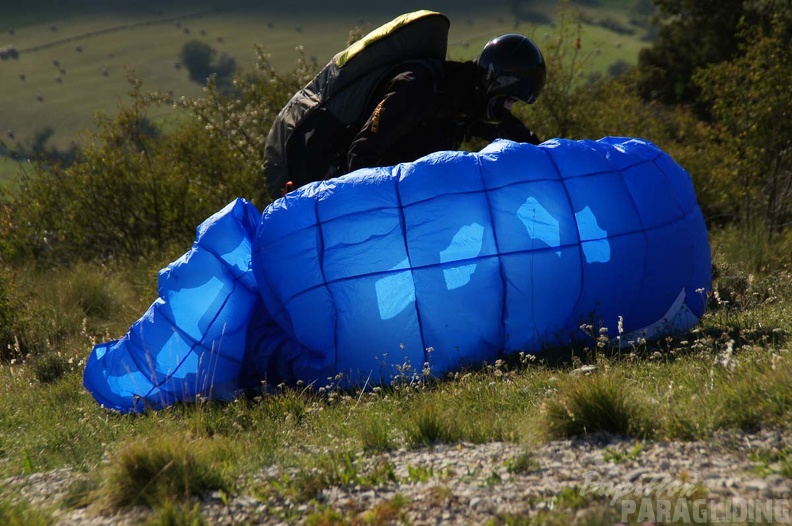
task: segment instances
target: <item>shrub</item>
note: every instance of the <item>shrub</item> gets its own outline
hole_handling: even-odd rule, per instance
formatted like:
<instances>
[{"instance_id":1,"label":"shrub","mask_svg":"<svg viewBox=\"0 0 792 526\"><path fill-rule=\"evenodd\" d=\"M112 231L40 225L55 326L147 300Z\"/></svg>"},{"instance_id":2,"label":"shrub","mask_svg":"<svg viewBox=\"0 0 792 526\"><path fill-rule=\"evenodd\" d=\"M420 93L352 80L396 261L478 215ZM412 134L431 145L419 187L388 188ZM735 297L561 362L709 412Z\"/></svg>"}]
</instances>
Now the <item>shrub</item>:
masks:
<instances>
[{"instance_id":1,"label":"shrub","mask_svg":"<svg viewBox=\"0 0 792 526\"><path fill-rule=\"evenodd\" d=\"M52 517L46 513L36 509L26 502L12 502L8 500L4 500L0 502L0 523L7 526L44 526L52 523Z\"/></svg>"},{"instance_id":2,"label":"shrub","mask_svg":"<svg viewBox=\"0 0 792 526\"><path fill-rule=\"evenodd\" d=\"M7 359L13 357L13 351L15 344L15 331L18 321L18 307L9 286L9 273L0 268L0 358Z\"/></svg>"},{"instance_id":3,"label":"shrub","mask_svg":"<svg viewBox=\"0 0 792 526\"><path fill-rule=\"evenodd\" d=\"M188 502L192 496L201 496L213 490L231 490L232 483L219 464L228 455L216 441L184 440L172 436L143 442L131 441L122 445L114 455L113 462L109 465L105 488L109 502L113 507L123 507L141 505L158 508L169 502Z\"/></svg>"},{"instance_id":4,"label":"shrub","mask_svg":"<svg viewBox=\"0 0 792 526\"><path fill-rule=\"evenodd\" d=\"M609 373L607 374L594 374L582 377L572 378L563 383L559 397L550 399L547 403L545 416L548 430L551 436L560 437L584 436L601 433L626 437L646 437L651 434L648 416L640 401L636 399L638 393L629 390L623 379Z\"/></svg>"},{"instance_id":5,"label":"shrub","mask_svg":"<svg viewBox=\"0 0 792 526\"><path fill-rule=\"evenodd\" d=\"M712 141L722 145L723 159L710 168L734 189L729 197L741 220L748 227L762 225L770 237L792 221L792 125L788 116L792 111L792 95L789 90L779 90L777 86L785 86L792 83L792 52L789 48L789 30L779 16L768 30L762 30L760 26L747 28L738 35L747 43L742 47L745 55L701 69L693 79L702 92L702 99L712 104L712 111L715 121L712 132Z\"/></svg>"},{"instance_id":6,"label":"shrub","mask_svg":"<svg viewBox=\"0 0 792 526\"><path fill-rule=\"evenodd\" d=\"M280 78L260 54L261 70L238 79L234 96L221 93L214 81L209 81L205 98L175 101L167 94L143 93L141 81L130 74L130 103L120 108L116 117L99 116L98 131L88 134L88 144L77 161L68 166L39 163L32 173L23 175L0 208L0 246L9 260L22 261L33 259L48 263L69 263L82 259L120 258L133 260L166 250L172 244L183 246L192 242L196 225L237 197L245 197L262 207L269 202L261 169L264 143L272 121L285 103L313 71L304 60L295 72ZM181 120L173 132L165 134L147 119L146 111L151 105L173 103Z\"/></svg>"},{"instance_id":7,"label":"shrub","mask_svg":"<svg viewBox=\"0 0 792 526\"><path fill-rule=\"evenodd\" d=\"M436 402L430 399L417 407L405 424L404 429L405 441L412 447L432 446L438 443L454 443L461 439L463 434L459 424L454 418L443 412Z\"/></svg>"}]
</instances>

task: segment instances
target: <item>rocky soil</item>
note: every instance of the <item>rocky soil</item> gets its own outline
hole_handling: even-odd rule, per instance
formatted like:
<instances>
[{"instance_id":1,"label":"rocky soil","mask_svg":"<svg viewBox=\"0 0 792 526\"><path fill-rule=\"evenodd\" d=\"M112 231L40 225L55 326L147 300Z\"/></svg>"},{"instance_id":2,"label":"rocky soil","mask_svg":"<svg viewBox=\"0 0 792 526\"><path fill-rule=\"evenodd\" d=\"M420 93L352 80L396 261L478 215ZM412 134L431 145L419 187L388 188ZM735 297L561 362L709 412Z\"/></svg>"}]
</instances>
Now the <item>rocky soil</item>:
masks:
<instances>
[{"instance_id":1,"label":"rocky soil","mask_svg":"<svg viewBox=\"0 0 792 526\"><path fill-rule=\"evenodd\" d=\"M755 434L724 432L707 442L639 443L600 439L554 441L531 449L508 443L444 445L418 450L405 449L359 458L357 469L361 474L390 465L392 476L375 484L332 487L322 490L315 500L300 501L284 496L284 492L268 491L272 480L282 479L283 473L275 465L246 482L239 494L227 499L217 493L207 496L198 503L202 516L212 525L264 524L301 524L309 514L337 510L352 522L379 519L381 524L448 525L526 523L530 519L545 515L557 518L555 523L615 524L622 520L622 510L633 511L628 517L633 523L662 521L666 523L717 522L731 518L743 524L760 512L782 523L792 521L789 508L792 480L782 475L778 465L773 463L773 452L789 451L790 437L780 432L767 431ZM69 485L85 476L66 469L5 480L5 492L22 496L35 505L50 506L67 494ZM66 509L61 505L56 513L56 524L63 526L135 525L152 516L151 510L135 509L114 516L102 516L90 508ZM654 499L640 498L652 494Z\"/></svg>"}]
</instances>

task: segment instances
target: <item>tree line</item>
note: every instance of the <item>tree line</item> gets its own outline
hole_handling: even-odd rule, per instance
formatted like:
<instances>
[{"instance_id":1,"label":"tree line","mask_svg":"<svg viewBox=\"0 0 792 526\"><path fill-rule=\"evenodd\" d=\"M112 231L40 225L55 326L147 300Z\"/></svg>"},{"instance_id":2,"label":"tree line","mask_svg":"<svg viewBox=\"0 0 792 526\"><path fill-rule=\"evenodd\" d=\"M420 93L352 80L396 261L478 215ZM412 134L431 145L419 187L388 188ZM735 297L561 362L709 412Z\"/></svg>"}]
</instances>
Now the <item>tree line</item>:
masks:
<instances>
[{"instance_id":1,"label":"tree line","mask_svg":"<svg viewBox=\"0 0 792 526\"><path fill-rule=\"evenodd\" d=\"M706 220L713 227L732 226L770 240L789 238L792 222L792 80L792 0L653 0L656 10L656 39L639 54L637 66L619 70L620 75L584 79L583 69L595 50L588 46L579 17L563 12L550 40L542 43L548 65L548 84L536 105L516 107L517 114L544 138L596 139L606 135L635 136L655 142L691 173ZM133 260L175 246L185 247L200 222L239 195L248 198L261 208L270 202L262 175L263 146L271 123L284 103L319 70L301 54L293 70L277 71L258 48L257 69L218 76L210 76L202 97L175 100L169 94L146 91L142 80L130 75L130 97L115 115L102 115L89 141L68 163L37 162L0 194L0 264L68 265L80 260ZM166 131L155 126L147 117L147 109L157 105L172 105L181 119ZM210 49L187 49L183 58L218 69ZM471 143L464 146L474 150L482 145Z\"/></svg>"}]
</instances>

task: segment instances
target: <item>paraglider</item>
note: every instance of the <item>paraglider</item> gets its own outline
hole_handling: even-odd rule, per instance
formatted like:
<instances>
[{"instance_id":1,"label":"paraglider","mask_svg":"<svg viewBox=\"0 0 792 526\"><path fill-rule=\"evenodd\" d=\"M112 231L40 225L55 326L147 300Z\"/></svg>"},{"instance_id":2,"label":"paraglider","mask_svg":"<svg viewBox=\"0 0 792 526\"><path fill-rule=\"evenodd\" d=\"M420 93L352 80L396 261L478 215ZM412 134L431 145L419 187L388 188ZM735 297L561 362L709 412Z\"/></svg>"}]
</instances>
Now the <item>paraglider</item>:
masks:
<instances>
[{"instance_id":1,"label":"paraglider","mask_svg":"<svg viewBox=\"0 0 792 526\"><path fill-rule=\"evenodd\" d=\"M389 382L405 362L439 375L517 352L537 353L578 341L583 323L623 330L622 339L653 338L690 329L703 314L711 277L707 233L689 175L663 151L641 139L608 137L597 141L550 140L538 146L499 139L479 152L444 151L392 167L362 169L338 178L309 184L273 202L261 214L248 201L237 199L199 227L196 242L189 252L160 273L159 298L123 338L95 346L85 370L85 387L106 407L125 412L156 408L201 396L226 399L263 381L322 385L328 377L339 378L346 387L365 387Z\"/></svg>"}]
</instances>

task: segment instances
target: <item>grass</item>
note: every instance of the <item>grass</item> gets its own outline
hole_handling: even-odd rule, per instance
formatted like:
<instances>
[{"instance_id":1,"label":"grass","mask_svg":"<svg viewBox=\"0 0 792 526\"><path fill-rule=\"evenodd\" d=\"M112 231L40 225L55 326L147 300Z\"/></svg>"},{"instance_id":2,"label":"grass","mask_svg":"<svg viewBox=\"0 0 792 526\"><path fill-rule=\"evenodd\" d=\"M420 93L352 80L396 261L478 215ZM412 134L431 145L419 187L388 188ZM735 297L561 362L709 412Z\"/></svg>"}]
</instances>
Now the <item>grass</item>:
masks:
<instances>
[{"instance_id":1,"label":"grass","mask_svg":"<svg viewBox=\"0 0 792 526\"><path fill-rule=\"evenodd\" d=\"M766 428L788 431L792 410L792 356L788 350L792 326L792 276L787 268L753 275L721 252L722 238L715 235L716 295L701 325L685 336L618 350L606 346L578 350L571 361L555 365L524 356L422 383L406 383L365 392L325 391L280 387L274 394L239 399L230 403L201 402L138 415L116 415L99 408L80 384L84 363L93 343L124 332L154 296L154 270L85 264L61 271L16 270L10 292L23 298L32 315L26 328L44 342L28 355L21 351L0 364L0 478L68 467L86 474L93 483L75 489L68 502L114 509L141 503L152 508L162 524L192 523L199 520L189 497L212 491L284 495L306 503L329 485L377 486L395 481L394 465L374 462L379 454L398 448L431 448L437 445L507 441L522 445L523 453L503 464L511 474L537 470L536 445L555 438L619 435L633 441L636 446L605 449L603 459L615 463L637 458L650 440L706 440L722 429L756 430ZM786 451L755 451L763 475L788 474L790 453ZM443 477L413 465L404 481ZM282 474L254 484L252 477L270 465ZM326 510L315 517L319 525L339 510ZM375 512L399 516L399 504ZM16 507L3 513L29 513Z\"/></svg>"},{"instance_id":2,"label":"grass","mask_svg":"<svg viewBox=\"0 0 792 526\"><path fill-rule=\"evenodd\" d=\"M26 502L12 502L0 500L0 524L7 526L46 526L52 523L51 517L48 513L38 510Z\"/></svg>"},{"instance_id":3,"label":"grass","mask_svg":"<svg viewBox=\"0 0 792 526\"><path fill-rule=\"evenodd\" d=\"M644 405L640 396L637 396L638 386L630 386L619 373L604 374L597 373L581 378L566 377L559 386L559 397L549 400L545 407L549 434L556 438L583 436L601 434L645 438L652 433L649 410Z\"/></svg>"},{"instance_id":4,"label":"grass","mask_svg":"<svg viewBox=\"0 0 792 526\"><path fill-rule=\"evenodd\" d=\"M0 192L5 187L7 187L17 175L19 168L19 163L6 157L0 157Z\"/></svg>"},{"instance_id":5,"label":"grass","mask_svg":"<svg viewBox=\"0 0 792 526\"><path fill-rule=\"evenodd\" d=\"M95 112L113 113L128 91L127 72L132 71L143 80L145 89L172 90L176 96L199 96L200 86L188 80L186 72L174 67L182 46L191 39L203 40L222 53L232 55L242 67L253 67L255 60L253 45L261 42L277 68L292 69L296 63L295 47L299 45L321 66L345 46L349 31L357 25L368 31L408 9L434 7L424 5L391 7L368 4L357 10L334 4L329 12L319 6L305 11L285 10L261 4L237 3L211 13L212 3L170 3L164 6L144 2L135 10L117 8L101 10L62 6L50 12L55 16L38 19L25 17L19 13L2 22L15 27L13 35L6 33L1 45L13 45L22 52L18 60L5 60L2 64L0 112L4 117L3 139L8 142L7 131L13 130L15 140L29 145L33 134L47 126L55 130L49 144L62 148L82 139L82 132L93 127ZM506 6L482 8L480 3L462 2L438 7L451 18L449 57L456 59L473 58L487 40L498 34L519 30L540 39L552 29L528 23L515 24L515 18ZM619 36L596 25L584 27L584 43L593 54L586 67L602 72L618 58L634 64L639 48L645 44L636 36ZM532 3L531 8L550 18L557 16L558 4L552 0ZM149 116L156 120L165 120L171 115L166 108ZM7 177L0 166L0 181ZM361 3L349 0L348 7Z\"/></svg>"},{"instance_id":6,"label":"grass","mask_svg":"<svg viewBox=\"0 0 792 526\"><path fill-rule=\"evenodd\" d=\"M222 404L203 401L139 415L114 415L97 406L81 385L84 364L93 343L122 335L156 295L156 271L173 258L125 265L84 264L61 270L13 269L9 275L21 342L10 342L0 361L0 479L68 467L87 475L57 507L94 506L114 511L137 503L155 510L154 524L200 524L203 520L192 502L207 492L277 494L307 503L332 484L374 487L398 480L393 464L375 461L380 454L398 448L430 448L443 444L507 441L520 444L524 452L504 464L510 474L528 473L540 467L535 445L551 439L615 435L634 440L635 448L605 449L604 460L615 463L640 458L642 445L651 440L706 440L722 429L758 430L766 427L788 431L792 407L790 336L792 332L792 273L776 263L790 247L788 239L771 246L754 235L741 237L732 232L713 232L717 289L710 310L696 330L683 336L621 350L610 348L579 349L570 363L552 364L525 358L490 364L434 381L396 385L361 393L332 390L320 393L304 389L278 388L275 393ZM461 24L469 33L452 33L452 53L467 53L481 45L488 34L509 24L489 14ZM0 523L48 524L48 510L38 510L0 489ZM760 475L790 476L790 451L754 451ZM584 505L573 492L563 492L552 501L560 508L542 515L548 524L564 524ZM369 511L362 523L384 523L399 519L407 503L399 495ZM304 23L301 37L338 38L341 24L337 19ZM323 509L305 518L308 524L350 523L341 510ZM422 466L409 466L404 483L430 480L444 476ZM72 98L75 109L98 109L111 91L93 82L94 106ZM294 22L277 23L272 31L284 31L278 42L284 46L294 45ZM253 18L239 26L239 45L247 45L245 32L262 23ZM506 516L499 524L530 524L534 519ZM596 510L588 523L603 524L613 518ZM106 52L122 43L117 34L102 43ZM254 478L267 468L280 474L264 480ZM583 43L595 45L599 36L593 28ZM84 17L71 19L79 31L87 28ZM41 50L41 68L53 59ZM596 366L587 374L578 374L581 365ZM439 485L434 499L449 498ZM338 47L313 41L326 52ZM97 20L94 27L105 27L108 21ZM165 45L153 33L150 42ZM223 27L232 27L231 12Z\"/></svg>"},{"instance_id":7,"label":"grass","mask_svg":"<svg viewBox=\"0 0 792 526\"><path fill-rule=\"evenodd\" d=\"M132 507L141 505L157 508L167 503L189 503L191 497L204 495L212 491L230 492L233 488L233 482L223 468L223 463L228 460L230 449L221 442L204 439L193 439L188 436L176 441L173 437L159 438L155 437L143 442L133 439L124 442L112 456L106 470L103 489L108 503L112 508Z\"/></svg>"}]
</instances>

